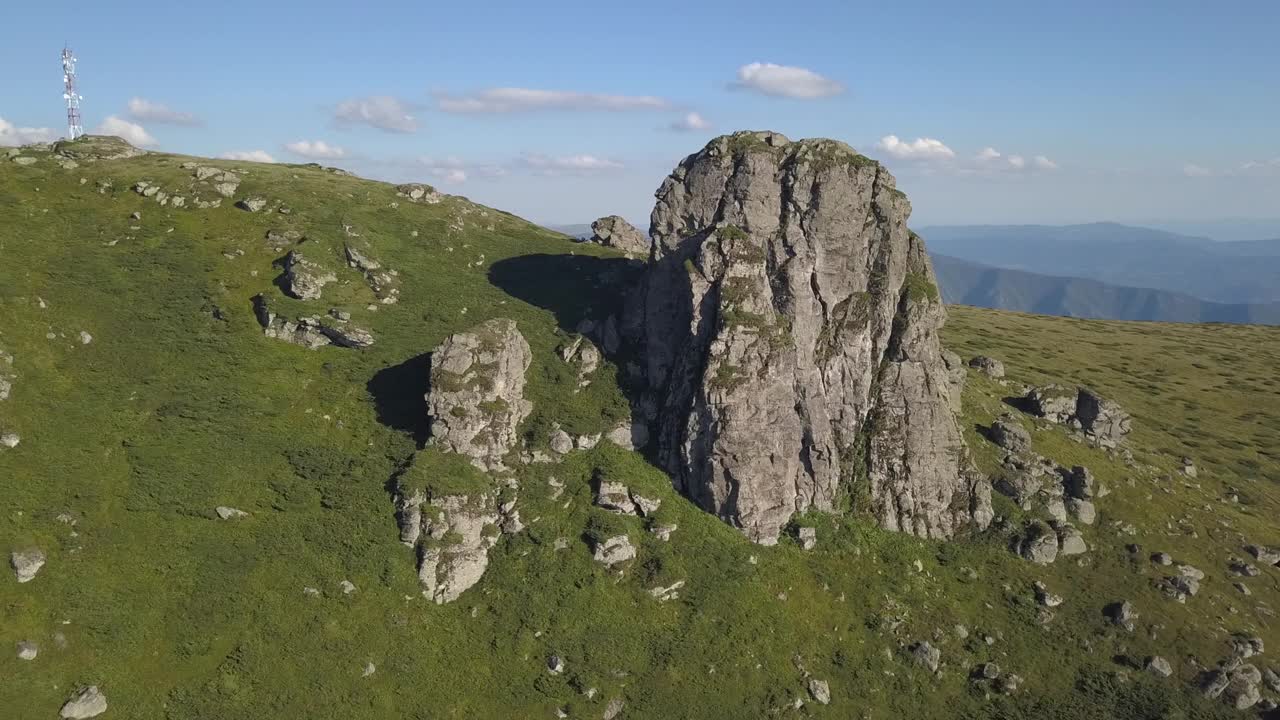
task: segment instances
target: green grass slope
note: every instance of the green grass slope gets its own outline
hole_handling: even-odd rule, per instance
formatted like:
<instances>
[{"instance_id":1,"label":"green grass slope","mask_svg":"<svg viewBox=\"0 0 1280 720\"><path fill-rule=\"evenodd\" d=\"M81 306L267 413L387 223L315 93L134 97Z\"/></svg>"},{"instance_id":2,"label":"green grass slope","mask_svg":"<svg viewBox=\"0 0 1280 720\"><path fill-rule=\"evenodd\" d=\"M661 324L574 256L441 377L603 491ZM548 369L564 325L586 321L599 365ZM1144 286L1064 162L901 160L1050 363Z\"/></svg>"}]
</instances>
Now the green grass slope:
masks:
<instances>
[{"instance_id":1,"label":"green grass slope","mask_svg":"<svg viewBox=\"0 0 1280 720\"><path fill-rule=\"evenodd\" d=\"M1079 562L1037 568L1013 556L1001 530L940 544L877 530L859 516L804 518L819 527L818 549L806 552L792 541L760 548L682 499L642 456L604 444L558 463L518 469L524 532L500 539L484 579L451 605L422 599L410 550L399 544L387 481L414 455L425 432L426 354L449 334L493 317L514 318L534 351L527 395L536 407L523 429L536 444L554 421L577 434L608 429L627 413L615 365L606 362L585 391L553 349L582 318L612 313L628 268L623 259L454 196L435 204L411 203L392 187L307 166L199 161L245 173L237 196L262 195L292 212L164 208L130 189L140 179L191 197L190 158L159 154L62 168L47 154L28 151L36 164L0 163L0 349L14 355L12 397L0 402L0 431L20 433L21 445L0 451L0 551L40 546L49 562L29 584L0 573L0 717L52 718L77 685L97 684L111 702L105 718L417 718L602 717L611 700L625 700L622 718L860 717L975 718L1235 717L1235 713L1194 693L1192 657L1209 666L1227 654L1231 633L1255 633L1280 648L1270 613L1280 599L1280 571L1265 569L1246 598L1233 589L1225 564L1243 540L1277 544L1280 332L1266 329L1093 323L956 308L946 334L952 348L1005 359L1014 381L1071 380L1091 383L1135 412L1134 448L1142 461L1167 470L1185 453L1203 468L1194 484L1134 471L1052 428L1034 432L1039 452L1088 466L1114 489L1086 537L1095 550ZM261 292L285 315L344 310L378 339L371 348L308 350L263 336L250 303ZM276 287L278 252L263 239L270 229L301 231L308 258L323 260L338 276L320 301L288 301ZM639 519L605 516L591 505L590 478L599 471L664 500L657 522L679 526L663 543ZM1183 606L1160 597L1146 552L1165 549L1209 574L1201 594ZM970 372L964 418L975 457L989 467L995 453L974 428L1001 411L1008 388ZM400 303L382 306L340 255L350 232L399 277ZM585 538L603 524L627 528L640 554L619 573L593 562ZM969 681L971 669L990 661L1025 680L1010 697ZM1139 632L1127 634L1104 621L1102 605L1125 597L1140 610ZM1030 585L1039 578L1067 599L1051 622L1039 623ZM1177 674L1166 681L1125 665L1155 652L1171 659ZM937 675L913 663L907 647L924 639L943 651ZM830 683L832 704L814 704L805 691L810 676ZM682 580L678 599L660 603L648 591ZM14 648L25 639L41 646L36 660L20 661ZM248 519L218 520L219 504L248 510ZM550 654L565 659L564 674L546 671Z\"/></svg>"}]
</instances>

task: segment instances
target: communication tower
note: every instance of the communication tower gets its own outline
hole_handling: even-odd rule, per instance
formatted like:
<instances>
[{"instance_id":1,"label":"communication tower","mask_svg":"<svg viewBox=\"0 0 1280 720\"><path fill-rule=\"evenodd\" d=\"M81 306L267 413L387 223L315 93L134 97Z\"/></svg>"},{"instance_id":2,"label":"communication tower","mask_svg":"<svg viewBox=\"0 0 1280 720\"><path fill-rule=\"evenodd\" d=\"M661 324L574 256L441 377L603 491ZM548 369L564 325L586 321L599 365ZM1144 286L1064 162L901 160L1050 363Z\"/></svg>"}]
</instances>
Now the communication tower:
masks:
<instances>
[{"instance_id":1,"label":"communication tower","mask_svg":"<svg viewBox=\"0 0 1280 720\"><path fill-rule=\"evenodd\" d=\"M64 78L64 98L66 102L67 110L68 138L73 140L83 135L84 131L82 126L79 105L82 98L78 93L76 83L76 65L77 59L69 48L64 46L62 53L62 63Z\"/></svg>"}]
</instances>

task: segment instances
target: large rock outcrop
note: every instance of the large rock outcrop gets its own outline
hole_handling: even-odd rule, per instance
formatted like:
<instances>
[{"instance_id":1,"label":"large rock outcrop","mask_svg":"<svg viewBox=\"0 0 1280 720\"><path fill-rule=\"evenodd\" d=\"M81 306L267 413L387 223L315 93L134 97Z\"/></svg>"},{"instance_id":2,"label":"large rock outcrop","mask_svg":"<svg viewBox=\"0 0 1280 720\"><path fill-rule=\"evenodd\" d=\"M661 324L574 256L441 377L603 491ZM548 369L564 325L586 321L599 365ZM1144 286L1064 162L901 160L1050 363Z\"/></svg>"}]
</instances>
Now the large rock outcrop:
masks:
<instances>
[{"instance_id":1,"label":"large rock outcrop","mask_svg":"<svg viewBox=\"0 0 1280 720\"><path fill-rule=\"evenodd\" d=\"M937 334L946 317L923 241L906 227L910 204L883 166L830 139L792 142L773 132L746 132L718 138L682 162L660 187L651 220L652 256L640 290L630 302L625 331L642 349L658 455L681 491L761 543L773 542L793 514L809 508L834 511L845 493L886 527L928 537L948 537L968 521L989 522L989 487L966 472L963 440L950 407L951 389Z\"/></svg>"},{"instance_id":2,"label":"large rock outcrop","mask_svg":"<svg viewBox=\"0 0 1280 720\"><path fill-rule=\"evenodd\" d=\"M432 444L443 450L464 455L481 470L504 470L503 458L517 444L517 426L532 411L531 403L524 399L525 373L532 361L531 348L518 330L515 322L508 319L492 319L467 332L453 334L432 353L430 391L427 398Z\"/></svg>"}]
</instances>

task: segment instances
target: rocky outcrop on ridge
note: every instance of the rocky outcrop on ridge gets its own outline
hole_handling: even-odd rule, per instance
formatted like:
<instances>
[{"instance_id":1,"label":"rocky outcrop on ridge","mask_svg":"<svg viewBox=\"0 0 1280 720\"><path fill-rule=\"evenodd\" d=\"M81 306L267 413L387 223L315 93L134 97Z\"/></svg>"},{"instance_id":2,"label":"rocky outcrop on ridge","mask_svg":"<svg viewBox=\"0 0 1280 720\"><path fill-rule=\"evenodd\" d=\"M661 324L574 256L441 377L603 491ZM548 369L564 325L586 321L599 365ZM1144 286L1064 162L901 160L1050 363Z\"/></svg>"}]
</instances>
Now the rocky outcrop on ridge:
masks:
<instances>
[{"instance_id":1,"label":"rocky outcrop on ridge","mask_svg":"<svg viewBox=\"0 0 1280 720\"><path fill-rule=\"evenodd\" d=\"M1059 385L1047 385L1031 389L1022 401L1030 414L1079 430L1103 447L1113 448L1127 436L1131 428L1131 417L1118 403L1102 397L1087 387L1072 388Z\"/></svg>"},{"instance_id":2,"label":"rocky outcrop on ridge","mask_svg":"<svg viewBox=\"0 0 1280 720\"><path fill-rule=\"evenodd\" d=\"M531 403L523 398L525 375L532 358L530 348L512 320L495 318L468 331L451 335L431 354L431 387L426 399L431 427L431 443L434 449L463 456L473 467L456 473L473 475L469 490L455 489L468 483L462 478L431 478L431 487L415 486L411 468L397 480L397 516L403 543L416 549L423 594L440 604L453 601L480 580L488 564L488 553L502 532L519 532L522 526L514 497L501 497L492 478L475 472L504 472L504 457L515 448L517 426L531 411Z\"/></svg>"},{"instance_id":3,"label":"rocky outcrop on ridge","mask_svg":"<svg viewBox=\"0 0 1280 720\"><path fill-rule=\"evenodd\" d=\"M652 258L624 324L627 335L642 349L659 459L682 492L760 542L772 544L793 514L811 508L833 512L843 484L887 528L935 538L948 537L968 522L983 526L990 521L989 486L966 471L964 443L951 409L952 386L936 333L946 318L923 241L906 227L911 206L883 166L830 139L794 141L772 132L745 132L718 138L682 162L660 187L652 217Z\"/></svg>"},{"instance_id":4,"label":"rocky outcrop on ridge","mask_svg":"<svg viewBox=\"0 0 1280 720\"><path fill-rule=\"evenodd\" d=\"M346 320L335 318L323 319L319 316L309 316L290 319L277 315L264 295L258 294L253 299L255 315L266 336L301 346L312 350L329 345L358 349L374 345L375 338L369 331L351 324Z\"/></svg>"},{"instance_id":5,"label":"rocky outcrop on ridge","mask_svg":"<svg viewBox=\"0 0 1280 720\"><path fill-rule=\"evenodd\" d=\"M488 565L488 553L500 535L499 525L502 519L494 497L490 492L471 495L448 495L428 500L424 492L400 495L397 507L402 543L415 548L418 554L418 572L424 595L440 604L451 602L480 580Z\"/></svg>"},{"instance_id":6,"label":"rocky outcrop on ridge","mask_svg":"<svg viewBox=\"0 0 1280 720\"><path fill-rule=\"evenodd\" d=\"M290 251L283 260L285 290L293 297L304 300L320 299L324 285L338 281L334 272L307 258L297 251Z\"/></svg>"},{"instance_id":7,"label":"rocky outcrop on ridge","mask_svg":"<svg viewBox=\"0 0 1280 720\"><path fill-rule=\"evenodd\" d=\"M631 256L649 256L651 242L645 234L621 217L616 215L598 218L591 226L593 234L587 241L620 250Z\"/></svg>"},{"instance_id":8,"label":"rocky outcrop on ridge","mask_svg":"<svg viewBox=\"0 0 1280 720\"><path fill-rule=\"evenodd\" d=\"M517 426L531 411L531 403L524 399L525 373L532 361L531 349L512 320L495 318L469 331L455 334L446 339L431 355L431 385L427 400L431 431L431 443L441 449L466 456L475 466L483 470L502 470L504 456L514 448L517 440Z\"/></svg>"}]
</instances>

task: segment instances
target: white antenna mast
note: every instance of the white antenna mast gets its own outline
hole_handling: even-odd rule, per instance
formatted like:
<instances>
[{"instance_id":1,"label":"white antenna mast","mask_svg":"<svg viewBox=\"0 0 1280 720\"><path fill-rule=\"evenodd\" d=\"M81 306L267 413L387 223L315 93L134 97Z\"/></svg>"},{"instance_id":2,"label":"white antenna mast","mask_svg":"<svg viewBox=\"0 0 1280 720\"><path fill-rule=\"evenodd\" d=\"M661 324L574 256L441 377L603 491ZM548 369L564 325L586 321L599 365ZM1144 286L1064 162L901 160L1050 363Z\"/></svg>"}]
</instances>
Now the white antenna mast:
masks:
<instances>
[{"instance_id":1,"label":"white antenna mast","mask_svg":"<svg viewBox=\"0 0 1280 720\"><path fill-rule=\"evenodd\" d=\"M79 103L83 98L78 94L76 84L76 65L77 59L69 48L64 46L62 53L62 63L64 78L64 97L67 107L68 137L73 140L83 135L84 131L81 122Z\"/></svg>"}]
</instances>

